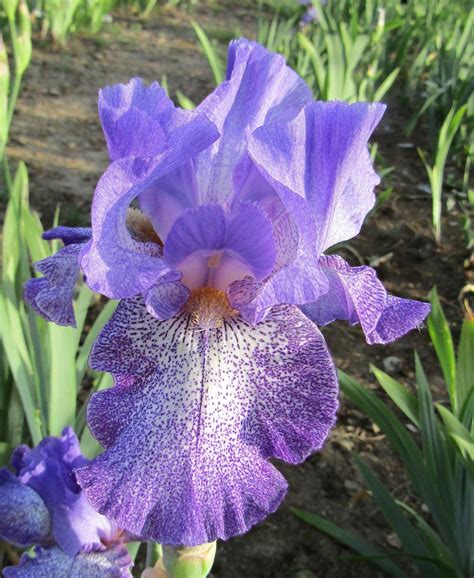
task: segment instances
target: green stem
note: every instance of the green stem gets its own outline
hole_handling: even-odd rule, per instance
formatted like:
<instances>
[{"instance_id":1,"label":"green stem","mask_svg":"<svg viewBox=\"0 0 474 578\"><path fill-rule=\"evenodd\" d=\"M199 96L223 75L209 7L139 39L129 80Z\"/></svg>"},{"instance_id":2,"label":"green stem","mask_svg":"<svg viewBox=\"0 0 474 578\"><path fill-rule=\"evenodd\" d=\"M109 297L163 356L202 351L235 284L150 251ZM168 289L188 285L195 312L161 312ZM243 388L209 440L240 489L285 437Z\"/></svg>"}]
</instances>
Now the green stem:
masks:
<instances>
[{"instance_id":1,"label":"green stem","mask_svg":"<svg viewBox=\"0 0 474 578\"><path fill-rule=\"evenodd\" d=\"M151 541L147 543L146 566L151 568L154 567L157 562L161 559L162 555L162 549L161 545Z\"/></svg>"}]
</instances>

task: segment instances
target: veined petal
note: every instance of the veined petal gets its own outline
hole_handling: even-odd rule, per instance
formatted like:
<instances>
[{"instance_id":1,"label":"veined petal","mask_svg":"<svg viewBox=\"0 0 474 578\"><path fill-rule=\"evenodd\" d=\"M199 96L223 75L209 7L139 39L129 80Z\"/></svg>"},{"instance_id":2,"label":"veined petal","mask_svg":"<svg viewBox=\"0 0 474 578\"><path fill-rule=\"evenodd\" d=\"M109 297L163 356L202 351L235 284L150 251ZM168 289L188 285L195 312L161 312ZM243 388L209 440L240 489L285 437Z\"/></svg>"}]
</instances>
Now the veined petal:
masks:
<instances>
[{"instance_id":1,"label":"veined petal","mask_svg":"<svg viewBox=\"0 0 474 578\"><path fill-rule=\"evenodd\" d=\"M95 507L132 533L166 544L194 545L240 534L275 510L285 494L287 482L266 459L273 456L294 463L302 461L312 452L320 448L334 422L337 405L337 380L333 363L318 329L294 307L284 306L274 309L264 322L254 328L232 313L213 330L201 331L195 317L187 312L163 323L147 314L145 306L138 300L126 300L121 303L97 340L91 358L92 367L115 374L117 386L93 395L88 408L89 426L96 437L107 449L103 455L76 471L79 483Z\"/></svg>"},{"instance_id":2,"label":"veined petal","mask_svg":"<svg viewBox=\"0 0 474 578\"><path fill-rule=\"evenodd\" d=\"M86 462L80 451L78 439L71 428L65 428L62 438L47 437L34 449L22 446L15 451L12 460L13 465L18 469L18 480L31 488L41 497L51 516L54 536L57 543L69 556L74 556L77 552L91 549L104 550L103 541L108 541L112 539L116 531L115 525L94 510L80 490L73 474L73 468L82 465Z\"/></svg>"},{"instance_id":3,"label":"veined petal","mask_svg":"<svg viewBox=\"0 0 474 578\"><path fill-rule=\"evenodd\" d=\"M43 277L31 279L24 285L24 296L27 301L37 313L46 319L60 325L76 326L73 304L74 288L78 279L80 268L78 259L83 244L79 243L66 246L53 255L35 263L36 270L44 275Z\"/></svg>"},{"instance_id":4,"label":"veined petal","mask_svg":"<svg viewBox=\"0 0 474 578\"><path fill-rule=\"evenodd\" d=\"M194 113L190 121L177 127L171 134L167 145L158 156L146 159L132 158L121 159L113 162L99 181L94 197L92 211L92 241L85 246L81 254L81 265L86 275L88 285L95 291L112 298L123 298L146 293L163 275L170 272L161 259L161 249L158 244L148 243L139 243L130 236L126 226L126 215L131 202L165 175L183 165L204 148L210 145L218 136L214 125L203 115Z\"/></svg>"},{"instance_id":5,"label":"veined petal","mask_svg":"<svg viewBox=\"0 0 474 578\"><path fill-rule=\"evenodd\" d=\"M413 329L419 327L430 311L430 305L426 303L398 298L388 295L383 285L377 277L375 270L367 266L351 267L340 257L336 255L323 256L320 260L323 270L329 281L329 291L323 295L314 303L302 307L303 312L319 325L325 325L337 319L347 320L352 324L360 323L369 344L391 342Z\"/></svg>"},{"instance_id":6,"label":"veined petal","mask_svg":"<svg viewBox=\"0 0 474 578\"><path fill-rule=\"evenodd\" d=\"M170 133L178 126L188 121L193 113L176 108L163 89L156 81L146 87L140 78L133 78L126 84L119 84L105 87L99 91L99 113L111 160L127 157L154 157L163 151L166 146Z\"/></svg>"},{"instance_id":7,"label":"veined petal","mask_svg":"<svg viewBox=\"0 0 474 578\"><path fill-rule=\"evenodd\" d=\"M272 222L276 251L276 258L274 268L270 276L260 283L250 278L236 281L230 285L227 291L228 298L232 306L237 309L245 320L254 325L262 321L270 311L273 306L282 303L299 305L312 302L327 291L328 283L317 260L307 256L305 248L307 244L305 239L300 237L296 221L289 212L284 211Z\"/></svg>"},{"instance_id":8,"label":"veined petal","mask_svg":"<svg viewBox=\"0 0 474 578\"><path fill-rule=\"evenodd\" d=\"M25 547L34 544L44 544L51 540L51 517L43 500L33 489L19 482L17 478L5 468L1 468L0 473L0 539L4 540L21 547Z\"/></svg>"},{"instance_id":9,"label":"veined petal","mask_svg":"<svg viewBox=\"0 0 474 578\"><path fill-rule=\"evenodd\" d=\"M258 168L279 194L284 204L290 210L289 204L295 204L294 194L307 202L295 205L296 217L300 223L300 230L308 239L315 234L317 243L315 255L319 256L327 247L356 236L367 213L372 208L375 199L373 190L380 180L373 169L366 143L385 110L385 105L360 103L350 104L343 102L312 102L307 104L298 116L285 125L278 123L268 123L256 130L249 139L249 153ZM314 220L315 232L308 229L314 225L309 221L307 225L302 221L305 211L310 212Z\"/></svg>"},{"instance_id":10,"label":"veined petal","mask_svg":"<svg viewBox=\"0 0 474 578\"><path fill-rule=\"evenodd\" d=\"M36 557L32 558L24 553L18 566L4 568L4 578L132 578L130 568L132 564L129 554L122 545L102 552L81 553L74 557L69 556L57 547L45 549L37 548L35 552Z\"/></svg>"},{"instance_id":11,"label":"veined petal","mask_svg":"<svg viewBox=\"0 0 474 578\"><path fill-rule=\"evenodd\" d=\"M215 124L221 135L215 143L200 154L195 160L197 178L202 203L211 202L222 202L232 195L232 175L246 148L248 134L267 121L285 121L295 116L306 102L312 99L311 91L300 77L286 65L282 56L270 52L256 43L243 39L231 42L229 49L226 81L219 86L196 109L203 113Z\"/></svg>"}]
</instances>

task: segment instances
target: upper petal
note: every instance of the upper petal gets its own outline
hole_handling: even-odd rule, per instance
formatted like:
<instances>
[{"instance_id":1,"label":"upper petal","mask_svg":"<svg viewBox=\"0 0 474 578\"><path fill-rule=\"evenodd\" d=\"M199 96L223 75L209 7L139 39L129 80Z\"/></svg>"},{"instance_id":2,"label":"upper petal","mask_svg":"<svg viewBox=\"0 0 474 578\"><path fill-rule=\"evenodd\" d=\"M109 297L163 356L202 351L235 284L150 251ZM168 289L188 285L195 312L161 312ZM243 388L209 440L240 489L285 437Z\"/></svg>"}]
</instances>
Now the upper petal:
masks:
<instances>
[{"instance_id":1,"label":"upper petal","mask_svg":"<svg viewBox=\"0 0 474 578\"><path fill-rule=\"evenodd\" d=\"M295 203L294 195L305 200L302 211L297 204L296 218L300 221L302 233L310 237L311 233L302 221L304 209L313 216L317 243L316 251L319 256L325 249L357 234L367 213L372 207L375 200L373 190L380 180L373 169L366 143L385 110L385 105L363 103L349 104L342 102L312 102L307 104L298 116L285 125L278 123L267 123L253 133L249 140L249 153L258 168L278 192L287 208L289 203Z\"/></svg>"},{"instance_id":2,"label":"upper petal","mask_svg":"<svg viewBox=\"0 0 474 578\"><path fill-rule=\"evenodd\" d=\"M51 537L51 517L43 500L33 489L23 484L4 467L0 471L0 538L21 547L25 547L34 544L45 544Z\"/></svg>"},{"instance_id":3,"label":"upper petal","mask_svg":"<svg viewBox=\"0 0 474 578\"><path fill-rule=\"evenodd\" d=\"M311 91L297 74L287 66L282 56L270 52L255 42L242 39L233 42L229 45L227 75L226 80L219 86L196 109L205 114L214 122L222 136L195 159L196 172L202 202L211 202L222 201L231 197L233 173L247 146L248 134L268 120L286 120L296 115L306 101L312 98Z\"/></svg>"},{"instance_id":4,"label":"upper petal","mask_svg":"<svg viewBox=\"0 0 474 578\"><path fill-rule=\"evenodd\" d=\"M119 84L102 88L99 92L99 114L107 144L109 155L112 161L126 157L149 157L156 156L163 151L166 146L171 133L179 126L189 121L193 113L176 108L163 89L157 82L153 82L150 86L146 86L140 78L133 78L126 84Z\"/></svg>"},{"instance_id":5,"label":"upper petal","mask_svg":"<svg viewBox=\"0 0 474 578\"><path fill-rule=\"evenodd\" d=\"M116 386L94 395L88 409L89 426L98 440L108 448L104 454L77 471L79 482L93 504L124 527L145 538L168 544L196 545L245 532L277 507L285 493L286 482L266 459L272 456L297 463L320 447L334 422L337 405L337 381L333 364L319 330L294 307L278 307L255 329L238 317L230 314L215 330L200 331L191 313L184 313L167 322L159 322L148 314L140 301L128 300L122 302L96 342L90 362L97 369L112 372L116 378Z\"/></svg>"},{"instance_id":6,"label":"upper petal","mask_svg":"<svg viewBox=\"0 0 474 578\"><path fill-rule=\"evenodd\" d=\"M216 139L217 135L215 127L207 118L200 114L194 114L189 122L179 126L171 133L166 147L158 156L147 159L128 158L115 161L107 170L99 181L94 197L92 209L92 241L86 245L81 254L81 265L86 275L88 285L95 291L113 298L119 298L146 293L162 275L169 272L161 260L161 250L159 246L148 243L139 243L131 238L126 226L126 214L132 200L148 189L159 179L183 164Z\"/></svg>"},{"instance_id":7,"label":"upper petal","mask_svg":"<svg viewBox=\"0 0 474 578\"><path fill-rule=\"evenodd\" d=\"M387 343L397 339L409 331L419 326L430 312L430 305L426 303L394 297L388 294L372 268L365 266L351 267L338 255L323 256L320 262L329 281L329 291L314 303L302 307L304 313L318 324L325 325L337 319L344 319L353 324L360 323L369 344L380 343Z\"/></svg>"},{"instance_id":8,"label":"upper petal","mask_svg":"<svg viewBox=\"0 0 474 578\"><path fill-rule=\"evenodd\" d=\"M42 499L49 511L52 521L55 540L66 553L71 556L84 549L103 549L102 541L112 539L116 529L112 523L94 510L80 490L73 474L73 468L86 462L80 451L78 439L71 428L65 428L62 438L47 437L34 449L22 446L16 450L12 459L14 465L18 470L18 480L33 489Z\"/></svg>"}]
</instances>

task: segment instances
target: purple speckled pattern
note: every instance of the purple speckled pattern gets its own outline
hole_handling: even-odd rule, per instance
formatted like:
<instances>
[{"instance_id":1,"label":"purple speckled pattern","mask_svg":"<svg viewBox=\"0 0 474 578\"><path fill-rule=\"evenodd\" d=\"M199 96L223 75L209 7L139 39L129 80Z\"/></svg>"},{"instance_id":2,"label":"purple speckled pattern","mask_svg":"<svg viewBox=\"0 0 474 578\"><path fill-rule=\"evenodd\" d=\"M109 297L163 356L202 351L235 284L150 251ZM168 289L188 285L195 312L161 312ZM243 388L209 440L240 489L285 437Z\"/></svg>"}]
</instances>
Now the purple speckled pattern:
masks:
<instances>
[{"instance_id":1,"label":"purple speckled pattern","mask_svg":"<svg viewBox=\"0 0 474 578\"><path fill-rule=\"evenodd\" d=\"M91 364L95 369L112 372L117 385L93 396L88 407L88 422L93 434L108 451L75 472L81 486L95 508L132 532L161 543L195 545L243 533L276 509L286 492L286 483L281 474L267 461L271 456L298 464L314 451L320 449L335 420L337 405L337 378L333 363L320 332L296 307L282 306L273 310L266 320L255 328L237 316L226 319L222 327L208 332L198 331L189 315L181 314L166 322L160 322L149 315L139 299L123 301L98 338L91 356Z\"/></svg>"},{"instance_id":2,"label":"purple speckled pattern","mask_svg":"<svg viewBox=\"0 0 474 578\"><path fill-rule=\"evenodd\" d=\"M27 553L23 554L18 565L3 569L4 578L131 578L130 568L130 557L125 546L119 545L102 552L79 553L75 558L71 558L58 547L54 547L46 549L40 548L35 548L35 557L30 557Z\"/></svg>"},{"instance_id":3,"label":"purple speckled pattern","mask_svg":"<svg viewBox=\"0 0 474 578\"><path fill-rule=\"evenodd\" d=\"M417 301L404 299L389 295L376 275L375 270L367 266L351 267L340 257L336 255L323 256L320 261L322 268L329 280L329 291L315 302L302 307L303 312L319 325L326 325L337 319L347 320L352 324L360 323L369 344L379 343L383 344L396 340L412 329L420 326L430 311L430 304Z\"/></svg>"},{"instance_id":4,"label":"purple speckled pattern","mask_svg":"<svg viewBox=\"0 0 474 578\"><path fill-rule=\"evenodd\" d=\"M46 319L59 325L76 326L75 316L72 302L74 294L74 290L80 271L79 260L79 254L83 243L87 242L91 236L91 228L75 228L59 226L43 233L43 239L48 240L61 239L66 246L53 255L35 263L35 269L44 276L28 280L24 287L24 297L34 311Z\"/></svg>"},{"instance_id":5,"label":"purple speckled pattern","mask_svg":"<svg viewBox=\"0 0 474 578\"><path fill-rule=\"evenodd\" d=\"M115 523L95 511L78 485L73 471L75 467L82 466L87 462L80 452L78 439L71 428L66 428L60 438L50 437L44 438L37 447L19 446L12 454L12 466L17 471L15 475L6 468L0 469L0 538L22 547L37 546L35 559L24 553L18 566L6 568L3 574L7 577L37 577L54 578L75 577L79 578L96 577L121 578L130 577L131 560L123 544L126 536L119 531Z\"/></svg>"}]
</instances>

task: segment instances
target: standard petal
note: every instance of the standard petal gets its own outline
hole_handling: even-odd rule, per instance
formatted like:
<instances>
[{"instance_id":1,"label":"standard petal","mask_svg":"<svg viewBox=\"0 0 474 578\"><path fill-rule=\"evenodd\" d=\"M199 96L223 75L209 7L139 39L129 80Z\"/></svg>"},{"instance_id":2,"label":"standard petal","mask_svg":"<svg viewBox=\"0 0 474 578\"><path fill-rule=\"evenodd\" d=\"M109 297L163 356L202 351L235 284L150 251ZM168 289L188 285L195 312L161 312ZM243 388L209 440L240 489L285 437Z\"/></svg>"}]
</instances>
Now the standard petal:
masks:
<instances>
[{"instance_id":1,"label":"standard petal","mask_svg":"<svg viewBox=\"0 0 474 578\"><path fill-rule=\"evenodd\" d=\"M368 211L372 208L375 199L373 190L380 180L373 169L366 143L385 110L385 105L360 103L352 104L341 102L312 102L307 104L298 116L285 125L278 123L268 123L255 131L249 140L249 153L259 170L277 191L288 210L292 204L295 216L299 221L301 233L309 239L315 234L317 243L315 251L318 257L326 248L357 235ZM305 211L310 212L314 222L309 221L305 224ZM303 204L296 202L295 197L306 200ZM308 230L308 227L315 227L315 231Z\"/></svg>"},{"instance_id":2,"label":"standard petal","mask_svg":"<svg viewBox=\"0 0 474 578\"><path fill-rule=\"evenodd\" d=\"M420 325L429 313L430 305L426 303L398 298L388 295L383 285L377 277L375 270L366 266L352 267L338 255L323 256L320 260L323 270L329 281L329 291L319 298L316 302L302 307L303 312L311 319L319 325L325 325L337 319L347 320L352 324L360 323L369 344L391 342Z\"/></svg>"},{"instance_id":3,"label":"standard petal","mask_svg":"<svg viewBox=\"0 0 474 578\"><path fill-rule=\"evenodd\" d=\"M197 178L202 202L221 202L231 197L233 173L247 146L248 134L267 121L285 121L295 116L306 102L312 98L311 92L302 79L286 65L282 56L271 53L256 43L243 39L232 42L229 47L227 74L226 81L219 86L196 109L207 115L215 124L221 135L215 143L200 154L195 160Z\"/></svg>"},{"instance_id":4,"label":"standard petal","mask_svg":"<svg viewBox=\"0 0 474 578\"><path fill-rule=\"evenodd\" d=\"M18 481L19 480L5 468L1 468L0 473L0 539L7 541L21 547L25 547L34 544L45 544L51 539L51 517L45 504L41 498L34 490Z\"/></svg>"},{"instance_id":5,"label":"standard petal","mask_svg":"<svg viewBox=\"0 0 474 578\"><path fill-rule=\"evenodd\" d=\"M133 200L151 187L162 177L184 164L201 150L211 144L218 136L214 125L203 115L193 114L190 121L178 127L171 133L167 147L158 156L146 159L130 158L117 160L110 166L99 181L94 197L92 211L92 241L85 246L81 255L81 265L86 276L88 285L95 291L112 298L122 298L140 294L145 295L162 275L169 273L161 258L161 248L158 244L148 243L140 243L131 238L126 226L126 216L128 208Z\"/></svg>"},{"instance_id":6,"label":"standard petal","mask_svg":"<svg viewBox=\"0 0 474 578\"><path fill-rule=\"evenodd\" d=\"M4 578L127 578L132 576L130 571L131 561L127 551L123 546L102 552L81 553L75 557L69 556L56 546L48 549L37 548L33 558L24 553L18 566L4 568Z\"/></svg>"},{"instance_id":7,"label":"standard petal","mask_svg":"<svg viewBox=\"0 0 474 578\"><path fill-rule=\"evenodd\" d=\"M274 456L293 463L299 462L321 446L334 422L337 405L337 380L333 363L320 333L294 306L276 307L263 323L253 328L237 316L231 315L216 330L200 331L190 313L184 313L166 322L160 322L148 315L143 304L136 299L122 302L96 342L91 359L93 368L114 373L117 386L94 395L88 409L89 425L96 438L109 449L92 462L76 471L80 485L96 508L133 533L166 544L194 545L240 534L275 510L286 491L286 482L266 458Z\"/></svg>"},{"instance_id":8,"label":"standard petal","mask_svg":"<svg viewBox=\"0 0 474 578\"><path fill-rule=\"evenodd\" d=\"M78 440L71 428L65 428L62 438L46 437L34 450L23 446L17 449L12 459L14 466L18 468L18 480L33 489L42 499L49 511L52 521L54 537L59 546L69 555L73 556L82 550L103 549L103 541L111 540L116 532L116 526L94 510L82 493L73 474L73 468L82 465L86 462L81 453Z\"/></svg>"},{"instance_id":9,"label":"standard petal","mask_svg":"<svg viewBox=\"0 0 474 578\"><path fill-rule=\"evenodd\" d=\"M80 271L78 258L83 244L79 243L66 246L53 255L35 263L36 270L44 275L43 277L31 279L24 285L24 296L26 300L38 314L48 320L60 325L76 326L73 304L74 290Z\"/></svg>"},{"instance_id":10,"label":"standard petal","mask_svg":"<svg viewBox=\"0 0 474 578\"><path fill-rule=\"evenodd\" d=\"M129 156L140 157L146 157L157 156L166 146L169 131L166 127L173 122L173 116L186 113L175 108L172 102L156 81L146 87L140 78L133 78L126 84L119 84L105 87L99 91L99 114L107 144L109 155L112 161Z\"/></svg>"}]
</instances>

